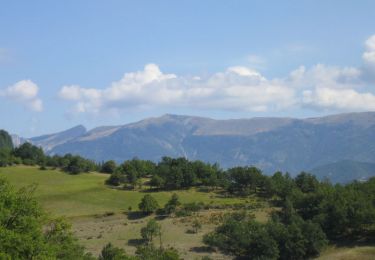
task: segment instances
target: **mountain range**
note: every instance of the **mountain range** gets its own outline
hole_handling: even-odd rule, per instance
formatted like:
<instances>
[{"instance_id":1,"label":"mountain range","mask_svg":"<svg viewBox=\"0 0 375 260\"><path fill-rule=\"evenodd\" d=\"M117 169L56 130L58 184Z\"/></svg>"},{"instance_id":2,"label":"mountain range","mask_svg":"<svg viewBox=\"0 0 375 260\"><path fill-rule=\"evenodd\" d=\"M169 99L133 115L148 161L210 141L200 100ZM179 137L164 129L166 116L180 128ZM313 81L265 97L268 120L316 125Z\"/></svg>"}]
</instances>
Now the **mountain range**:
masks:
<instances>
[{"instance_id":1,"label":"mountain range","mask_svg":"<svg viewBox=\"0 0 375 260\"><path fill-rule=\"evenodd\" d=\"M320 166L310 170L310 172L316 176L319 180L329 179L333 183L347 183L353 180L364 181L371 177L375 176L375 163L360 162L349 160L340 161Z\"/></svg>"},{"instance_id":2,"label":"mountain range","mask_svg":"<svg viewBox=\"0 0 375 260\"><path fill-rule=\"evenodd\" d=\"M98 161L103 161L112 159L119 162L135 157L157 161L163 156L177 157L182 156L192 160L197 159L213 163L217 162L224 168L240 165L255 165L267 173L272 173L277 170L288 171L295 174L303 170L315 169L322 166L347 160L358 162L375 163L375 112L364 112L362 113L351 113L304 119L288 118L261 118L218 120L200 117L167 114L160 117L150 118L137 122L124 125L98 127L88 131L81 125L62 132L31 138L27 140L43 148L49 154L63 154L68 153L77 154Z\"/></svg>"}]
</instances>

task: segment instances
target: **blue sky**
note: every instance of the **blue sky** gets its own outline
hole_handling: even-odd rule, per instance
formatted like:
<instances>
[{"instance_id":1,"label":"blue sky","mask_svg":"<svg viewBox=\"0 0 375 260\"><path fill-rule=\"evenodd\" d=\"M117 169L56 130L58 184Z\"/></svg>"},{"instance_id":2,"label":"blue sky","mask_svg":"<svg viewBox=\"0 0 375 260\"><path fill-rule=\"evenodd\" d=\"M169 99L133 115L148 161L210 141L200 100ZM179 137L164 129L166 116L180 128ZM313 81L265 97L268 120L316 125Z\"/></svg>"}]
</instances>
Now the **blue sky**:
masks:
<instances>
[{"instance_id":1,"label":"blue sky","mask_svg":"<svg viewBox=\"0 0 375 260\"><path fill-rule=\"evenodd\" d=\"M0 128L28 137L62 130L81 123L89 128L101 125L123 124L151 116L158 116L166 113L187 114L223 118L234 118L260 116L279 116L308 117L343 112L375 110L375 36L374 1L112 1L77 0L73 1L15 1L0 2Z\"/></svg>"}]
</instances>

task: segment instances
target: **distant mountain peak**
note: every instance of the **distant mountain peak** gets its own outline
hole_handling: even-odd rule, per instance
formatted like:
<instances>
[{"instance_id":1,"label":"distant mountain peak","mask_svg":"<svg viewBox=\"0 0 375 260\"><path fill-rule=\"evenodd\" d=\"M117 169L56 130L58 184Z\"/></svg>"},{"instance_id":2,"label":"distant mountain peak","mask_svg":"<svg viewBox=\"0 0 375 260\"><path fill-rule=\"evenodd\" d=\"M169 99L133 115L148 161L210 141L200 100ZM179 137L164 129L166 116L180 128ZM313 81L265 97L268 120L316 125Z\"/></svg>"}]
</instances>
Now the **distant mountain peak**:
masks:
<instances>
[{"instance_id":1,"label":"distant mountain peak","mask_svg":"<svg viewBox=\"0 0 375 260\"><path fill-rule=\"evenodd\" d=\"M46 151L48 151L52 149L56 146L70 141L85 134L87 132L86 128L82 125L78 125L64 131L56 133L30 138L29 141L30 141L34 144L41 147Z\"/></svg>"},{"instance_id":2,"label":"distant mountain peak","mask_svg":"<svg viewBox=\"0 0 375 260\"><path fill-rule=\"evenodd\" d=\"M80 129L86 131L87 131L87 130L85 126L81 124L80 124L78 125L77 125L67 130L67 131L75 129Z\"/></svg>"},{"instance_id":3,"label":"distant mountain peak","mask_svg":"<svg viewBox=\"0 0 375 260\"><path fill-rule=\"evenodd\" d=\"M269 173L279 170L295 173L349 158L356 161L366 161L375 163L375 112L351 113L304 119L272 117L258 117L239 119L227 119L223 120L194 116L170 114L154 117L123 125L97 127L87 132L83 126L79 125L62 132L30 139L36 144L42 146L49 154L78 154L97 161L110 160L115 160L119 162L135 157L157 161L163 156L177 157L181 156L194 160L201 160L213 163L217 162L224 167L230 167L240 165L254 165Z\"/></svg>"}]
</instances>

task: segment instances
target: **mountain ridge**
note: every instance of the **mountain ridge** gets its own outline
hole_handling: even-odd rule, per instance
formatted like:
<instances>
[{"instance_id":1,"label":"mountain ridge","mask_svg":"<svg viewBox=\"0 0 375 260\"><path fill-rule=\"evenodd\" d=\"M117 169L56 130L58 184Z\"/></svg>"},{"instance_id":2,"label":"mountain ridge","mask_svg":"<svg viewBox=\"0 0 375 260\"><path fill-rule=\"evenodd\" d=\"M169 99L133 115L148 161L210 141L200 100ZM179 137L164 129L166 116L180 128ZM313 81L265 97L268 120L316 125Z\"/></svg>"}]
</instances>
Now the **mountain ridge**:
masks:
<instances>
[{"instance_id":1,"label":"mountain ridge","mask_svg":"<svg viewBox=\"0 0 375 260\"><path fill-rule=\"evenodd\" d=\"M217 162L225 168L240 165L254 165L269 173L279 170L295 173L302 170L312 169L325 164L337 162L341 160L352 160L364 162L375 163L375 112L363 112L359 113L349 113L300 119L287 117L259 117L240 119L229 119L221 120L195 116L166 114L162 116L148 118L135 122L123 125L97 127L90 130L68 131L74 128L58 133L31 138L32 142L43 147L50 154L57 154L74 153L98 161L113 159L119 162L136 157L157 161L163 156L179 157L179 156L211 162Z\"/></svg>"},{"instance_id":2,"label":"mountain ridge","mask_svg":"<svg viewBox=\"0 0 375 260\"><path fill-rule=\"evenodd\" d=\"M375 163L364 162L360 162L351 160L343 160L340 161L323 165L310 170L310 172L315 175L318 179L323 180L327 178L333 183L344 183L342 184L348 183L354 180L361 181L365 181L370 178L375 176Z\"/></svg>"}]
</instances>

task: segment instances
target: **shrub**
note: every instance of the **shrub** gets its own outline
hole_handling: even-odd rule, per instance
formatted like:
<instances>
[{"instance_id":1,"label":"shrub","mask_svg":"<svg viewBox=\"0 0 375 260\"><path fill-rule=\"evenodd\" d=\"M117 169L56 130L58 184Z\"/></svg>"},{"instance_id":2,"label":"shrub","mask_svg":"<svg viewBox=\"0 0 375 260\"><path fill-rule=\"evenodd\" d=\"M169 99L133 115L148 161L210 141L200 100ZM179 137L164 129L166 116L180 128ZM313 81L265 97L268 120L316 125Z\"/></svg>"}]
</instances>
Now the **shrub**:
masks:
<instances>
[{"instance_id":1,"label":"shrub","mask_svg":"<svg viewBox=\"0 0 375 260\"><path fill-rule=\"evenodd\" d=\"M128 259L130 260L131 258L127 256L124 250L120 248L114 246L110 243L108 243L108 244L104 246L99 257L99 260L128 260Z\"/></svg>"},{"instance_id":2,"label":"shrub","mask_svg":"<svg viewBox=\"0 0 375 260\"><path fill-rule=\"evenodd\" d=\"M150 214L154 212L155 212L155 210L159 208L159 204L158 203L155 199L155 198L148 194L144 196L139 204L139 209L145 214Z\"/></svg>"}]
</instances>

